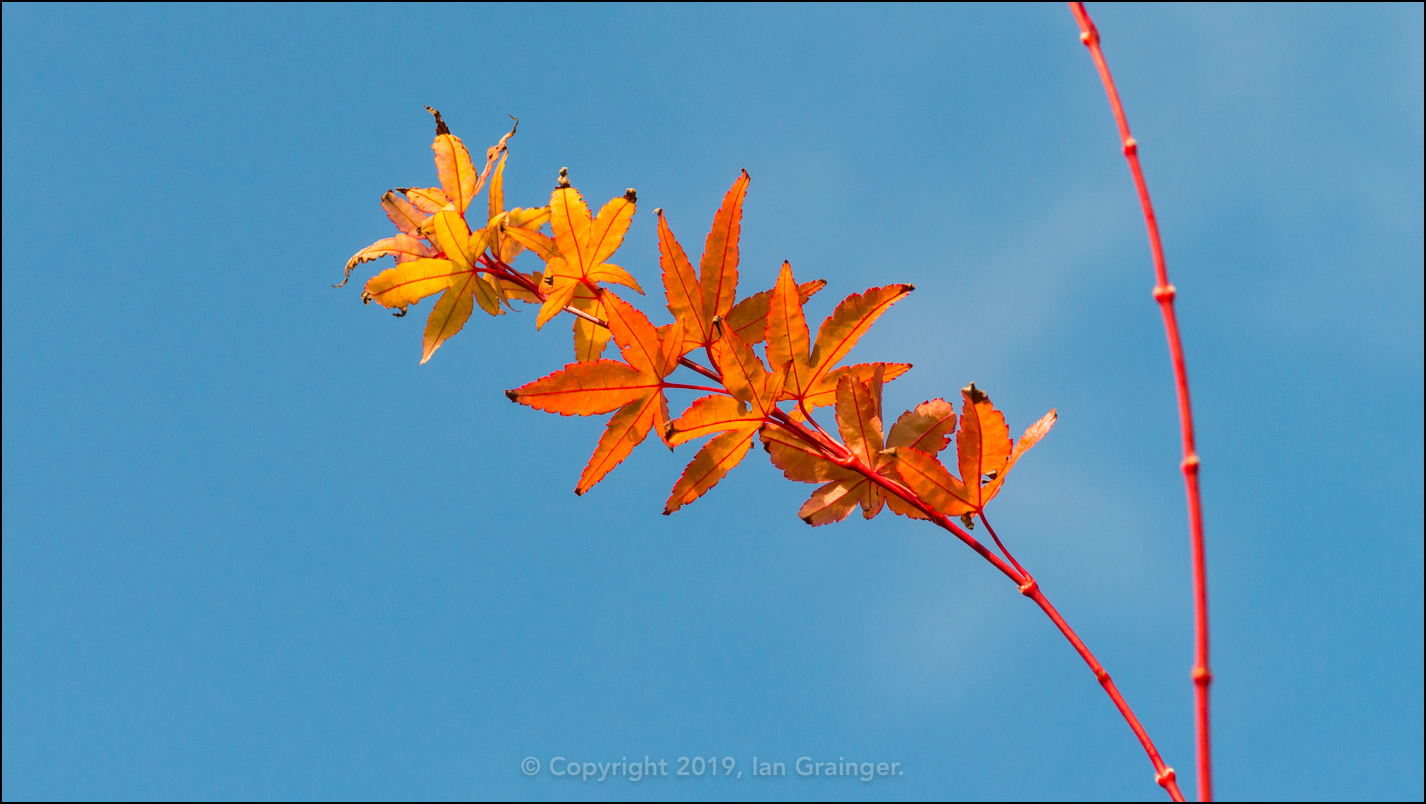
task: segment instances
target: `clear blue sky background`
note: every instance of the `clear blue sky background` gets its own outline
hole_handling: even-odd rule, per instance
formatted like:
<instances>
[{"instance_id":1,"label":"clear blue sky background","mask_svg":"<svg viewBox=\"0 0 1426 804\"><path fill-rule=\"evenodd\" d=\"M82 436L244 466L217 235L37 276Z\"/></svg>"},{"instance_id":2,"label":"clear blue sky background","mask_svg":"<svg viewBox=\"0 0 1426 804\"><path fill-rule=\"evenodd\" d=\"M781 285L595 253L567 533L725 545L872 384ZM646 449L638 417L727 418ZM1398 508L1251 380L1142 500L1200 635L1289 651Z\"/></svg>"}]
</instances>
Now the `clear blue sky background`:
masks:
<instances>
[{"instance_id":1,"label":"clear blue sky background","mask_svg":"<svg viewBox=\"0 0 1426 804\"><path fill-rule=\"evenodd\" d=\"M660 506L692 450L647 445L583 499L570 493L603 422L553 417L510 404L500 392L558 368L571 356L566 322L535 334L532 315L476 318L427 365L418 366L425 309L399 321L332 284L349 254L391 230L376 201L388 187L432 184L430 103L479 152L520 116L507 176L512 203L542 204L561 165L596 203L636 186L642 206L618 261L656 289L655 206L694 253L737 170L751 171L743 245L744 290L771 288L780 260L831 285L809 305L815 323L844 295L897 280L918 286L852 354L916 364L886 391L893 413L976 380L1020 429L1054 406L1061 423L1020 466L992 510L999 530L1103 661L1191 790L1191 625L1187 539L1172 387L1142 224L1101 87L1066 7L81 7L4 4L3 25L3 789L4 798L1157 798L1150 765L1088 671L1035 607L973 553L935 528L890 516L811 530L793 515L811 488L785 482L758 450L708 497L667 519ZM1423 10L1405 6L1094 6L1160 212L1199 417L1212 604L1218 789L1225 798L1418 798L1422 797ZM905 775L876 781L689 777L579 782L548 775L550 757L598 761L695 755L792 761L800 756L900 762ZM656 291L644 303L657 323L670 320ZM529 754L547 767L530 779L517 766Z\"/></svg>"}]
</instances>

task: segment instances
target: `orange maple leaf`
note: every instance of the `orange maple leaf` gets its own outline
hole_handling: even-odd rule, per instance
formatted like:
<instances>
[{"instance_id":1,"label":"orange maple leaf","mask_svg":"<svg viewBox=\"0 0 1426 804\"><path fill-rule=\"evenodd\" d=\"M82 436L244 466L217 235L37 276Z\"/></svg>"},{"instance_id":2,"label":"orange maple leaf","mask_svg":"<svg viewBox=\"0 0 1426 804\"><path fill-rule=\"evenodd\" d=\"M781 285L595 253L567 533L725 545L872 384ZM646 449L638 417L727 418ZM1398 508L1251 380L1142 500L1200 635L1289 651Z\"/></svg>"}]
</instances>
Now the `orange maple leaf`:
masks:
<instances>
[{"instance_id":1,"label":"orange maple leaf","mask_svg":"<svg viewBox=\"0 0 1426 804\"><path fill-rule=\"evenodd\" d=\"M770 364L777 366L788 364L787 381L781 398L796 400L799 408L793 413L804 415L813 408L835 403L838 384L843 378L850 377L868 381L875 366L838 369L837 365L861 337L890 306L914 290L913 285L901 284L869 289L862 294L853 294L842 301L820 327L816 341L810 345L800 290L794 279L789 263L784 262L770 299L766 328L766 348ZM889 372L883 369L883 381L894 378L910 368L910 364L889 364L900 369Z\"/></svg>"},{"instance_id":2,"label":"orange maple leaf","mask_svg":"<svg viewBox=\"0 0 1426 804\"><path fill-rule=\"evenodd\" d=\"M896 450L899 472L909 487L940 512L952 516L965 516L983 512L984 508L998 493L1008 472L1023 454L1047 434L1057 419L1056 411L1052 410L1030 427L1013 447L1002 412L994 408L987 395L972 383L962 390L963 401L959 429L956 434L959 477L952 475L925 445L909 443Z\"/></svg>"},{"instance_id":3,"label":"orange maple leaf","mask_svg":"<svg viewBox=\"0 0 1426 804\"><path fill-rule=\"evenodd\" d=\"M956 416L950 405L941 399L926 402L900 416L884 439L880 392L886 369L879 364L868 381L845 375L837 384L835 408L839 432L852 455L865 467L889 479L902 482L898 470L898 456L908 447L916 446L933 455L945 447L956 425ZM811 483L824 483L800 509L799 516L814 526L840 521L860 504L865 518L873 518L886 506L899 515L925 519L918 510L847 464L836 462L783 426L767 425L760 436L772 460L789 479Z\"/></svg>"},{"instance_id":4,"label":"orange maple leaf","mask_svg":"<svg viewBox=\"0 0 1426 804\"><path fill-rule=\"evenodd\" d=\"M346 284L353 269L360 264L388 256L394 256L397 264L436 256L438 252L417 236L404 233L380 240L354 254L346 264L344 279L334 287L341 287Z\"/></svg>"},{"instance_id":5,"label":"orange maple leaf","mask_svg":"<svg viewBox=\"0 0 1426 804\"><path fill-rule=\"evenodd\" d=\"M645 315L605 289L600 298L609 315L608 327L626 362L599 360L569 364L562 370L505 393L513 401L560 415L593 415L616 410L574 490L582 496L625 458L656 426L662 436L668 416L663 379L677 366L682 347L682 328L676 325L661 339Z\"/></svg>"},{"instance_id":6,"label":"orange maple leaf","mask_svg":"<svg viewBox=\"0 0 1426 804\"><path fill-rule=\"evenodd\" d=\"M750 178L745 169L726 194L708 235L697 276L683 249L668 226L662 209L657 210L660 257L668 309L683 325L686 349L711 346L718 336L714 329L714 319L728 316L734 305L738 280L739 248L742 208Z\"/></svg>"},{"instance_id":7,"label":"orange maple leaf","mask_svg":"<svg viewBox=\"0 0 1426 804\"><path fill-rule=\"evenodd\" d=\"M705 435L721 433L703 446L686 468L672 490L664 511L666 515L692 502L715 486L748 453L753 437L777 410L776 399L785 378L785 369L771 374L749 346L719 318L714 318L712 327L716 338L711 348L711 354L730 395L710 395L696 400L684 414L667 426L667 441L671 447Z\"/></svg>"},{"instance_id":8,"label":"orange maple leaf","mask_svg":"<svg viewBox=\"0 0 1426 804\"><path fill-rule=\"evenodd\" d=\"M373 277L364 288L363 301L401 310L427 296L442 293L428 319L424 335L422 363L426 362L441 345L464 326L476 303L493 316L501 312L495 290L481 274L478 256L489 246L493 231L483 228L472 234L461 216L452 210L443 210L432 216L431 229L442 258L425 258L399 264Z\"/></svg>"},{"instance_id":9,"label":"orange maple leaf","mask_svg":"<svg viewBox=\"0 0 1426 804\"><path fill-rule=\"evenodd\" d=\"M550 217L553 238L525 228L513 228L506 231L517 242L546 262L540 285L547 296L536 318L537 330L569 305L595 315L601 282L619 283L643 293L636 280L624 268L606 261L620 247L635 212L637 200L635 189L629 188L623 196L607 202L597 216L592 216L580 193L569 184L567 169L561 169L557 185L551 196ZM603 343L592 344L596 336L576 323L576 351L581 360L602 353Z\"/></svg>"}]
</instances>

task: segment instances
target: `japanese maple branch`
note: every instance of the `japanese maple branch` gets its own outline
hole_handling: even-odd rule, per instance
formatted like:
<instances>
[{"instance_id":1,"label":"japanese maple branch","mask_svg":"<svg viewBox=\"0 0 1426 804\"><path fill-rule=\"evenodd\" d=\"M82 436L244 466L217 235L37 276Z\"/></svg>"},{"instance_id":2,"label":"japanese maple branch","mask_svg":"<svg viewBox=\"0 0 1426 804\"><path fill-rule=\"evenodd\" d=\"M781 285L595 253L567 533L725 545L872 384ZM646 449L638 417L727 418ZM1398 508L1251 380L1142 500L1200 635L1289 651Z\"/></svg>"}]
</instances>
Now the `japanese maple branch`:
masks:
<instances>
[{"instance_id":1,"label":"japanese maple branch","mask_svg":"<svg viewBox=\"0 0 1426 804\"><path fill-rule=\"evenodd\" d=\"M1213 800L1209 693L1212 677L1209 665L1209 634L1202 518L1199 479L1200 460L1196 452L1191 404L1181 341L1173 303L1177 289L1169 282L1158 225L1137 152L1137 143L1131 134L1120 98L1101 48L1098 31L1082 3L1072 2L1070 6L1081 30L1081 39L1088 48L1106 90L1145 219L1156 278L1153 294L1161 309L1174 375L1180 423L1183 457L1180 466L1184 479L1188 508L1194 602L1195 653L1191 676L1195 690L1195 714L1197 781L1200 801Z\"/></svg>"},{"instance_id":2,"label":"japanese maple branch","mask_svg":"<svg viewBox=\"0 0 1426 804\"><path fill-rule=\"evenodd\" d=\"M1141 743L1156 771L1155 780L1168 791L1175 802L1184 800L1176 783L1173 769L1165 764L1148 734L1101 664L1043 594L1034 578L1013 559L986 522L987 529L1000 547L1015 566L1008 564L949 518L925 502L910 488L877 472L819 427L813 432L780 409L774 409L769 418L827 457L832 462L863 475L869 480L908 503L929 520L954 535L1018 586L1022 594L1032 599L1046 614L1084 660ZM547 296L536 283L498 259L482 254L481 263L503 279L509 279L543 301ZM720 373L683 355L678 363L727 388ZM567 305L565 310L606 329L608 322Z\"/></svg>"}]
</instances>

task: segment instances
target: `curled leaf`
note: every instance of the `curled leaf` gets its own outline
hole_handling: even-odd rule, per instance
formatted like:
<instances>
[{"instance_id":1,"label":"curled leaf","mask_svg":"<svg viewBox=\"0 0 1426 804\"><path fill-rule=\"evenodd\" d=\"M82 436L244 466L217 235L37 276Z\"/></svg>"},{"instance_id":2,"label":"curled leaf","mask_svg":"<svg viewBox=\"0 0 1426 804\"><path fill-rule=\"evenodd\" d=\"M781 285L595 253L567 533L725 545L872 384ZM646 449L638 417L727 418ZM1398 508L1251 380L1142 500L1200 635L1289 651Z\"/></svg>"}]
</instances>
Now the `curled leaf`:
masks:
<instances>
[{"instance_id":1,"label":"curled leaf","mask_svg":"<svg viewBox=\"0 0 1426 804\"><path fill-rule=\"evenodd\" d=\"M449 201L455 204L456 211L463 214L479 189L478 185L479 175L475 169L467 149L461 139L451 134L438 111L428 106L427 110L436 118L437 132L432 144L438 176L442 190Z\"/></svg>"},{"instance_id":2,"label":"curled leaf","mask_svg":"<svg viewBox=\"0 0 1426 804\"><path fill-rule=\"evenodd\" d=\"M397 227L402 232L409 235L417 235L422 225L431 213L419 209L412 202L393 191L389 191L382 196L381 205L388 217Z\"/></svg>"},{"instance_id":3,"label":"curled leaf","mask_svg":"<svg viewBox=\"0 0 1426 804\"><path fill-rule=\"evenodd\" d=\"M437 256L436 252L419 239L400 233L394 237L380 240L358 252L349 259L346 265L344 278L341 283L333 287L341 287L346 284L352 271L357 265L386 256L395 256L398 264L417 259Z\"/></svg>"},{"instance_id":4,"label":"curled leaf","mask_svg":"<svg viewBox=\"0 0 1426 804\"><path fill-rule=\"evenodd\" d=\"M493 220L504 212L503 171L508 154L502 154L490 178L487 190L488 212L488 219Z\"/></svg>"},{"instance_id":5,"label":"curled leaf","mask_svg":"<svg viewBox=\"0 0 1426 804\"><path fill-rule=\"evenodd\" d=\"M410 202L414 206L427 216L432 215L454 204L448 199L441 188L397 188L396 192L403 193Z\"/></svg>"}]
</instances>

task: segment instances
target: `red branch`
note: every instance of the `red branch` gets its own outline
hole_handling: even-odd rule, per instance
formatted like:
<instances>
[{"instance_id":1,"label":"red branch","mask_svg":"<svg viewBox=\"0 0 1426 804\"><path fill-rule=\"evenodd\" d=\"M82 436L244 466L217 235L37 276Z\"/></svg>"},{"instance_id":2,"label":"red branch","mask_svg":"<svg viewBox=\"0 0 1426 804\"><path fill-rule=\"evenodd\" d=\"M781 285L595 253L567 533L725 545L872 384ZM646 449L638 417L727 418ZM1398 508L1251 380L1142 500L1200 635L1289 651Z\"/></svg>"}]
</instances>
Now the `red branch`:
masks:
<instances>
[{"instance_id":1,"label":"red branch","mask_svg":"<svg viewBox=\"0 0 1426 804\"><path fill-rule=\"evenodd\" d=\"M1118 128L1146 223L1156 278L1153 294L1161 309L1174 374L1180 422L1183 457L1180 466L1184 478L1188 507L1194 599L1195 655L1191 675L1195 690L1195 721L1198 794L1201 801L1212 801L1211 738L1209 713L1209 689L1212 679L1209 663L1208 620L1201 503L1198 475L1201 462L1196 452L1190 397L1179 330L1174 309L1175 287L1169 283L1159 230L1137 152L1137 143L1131 134L1120 98L1101 48L1098 31L1082 3L1072 2L1070 6L1081 30L1081 40L1089 49L1105 88Z\"/></svg>"},{"instance_id":2,"label":"red branch","mask_svg":"<svg viewBox=\"0 0 1426 804\"><path fill-rule=\"evenodd\" d=\"M809 429L781 409L774 409L767 420L775 422L835 463L863 475L871 482L908 503L934 524L950 532L1017 585L1020 591L1041 607L1089 667L1141 743L1156 771L1155 780L1168 791L1174 801L1184 801L1176 783L1173 769L1165 764L1148 734L1103 667L1042 593L1036 580L1016 562L1011 566L948 517L925 502L914 491L897 480L887 477L862 461L844 445L838 442L813 422L814 430ZM538 285L497 258L481 255L482 265L501 278L510 280L542 300L547 296ZM723 386L722 374L685 356L680 358L679 364ZM564 309L607 329L607 322L571 307ZM1004 547L992 531L993 537L1003 552ZM981 511L982 520L991 530Z\"/></svg>"}]
</instances>

